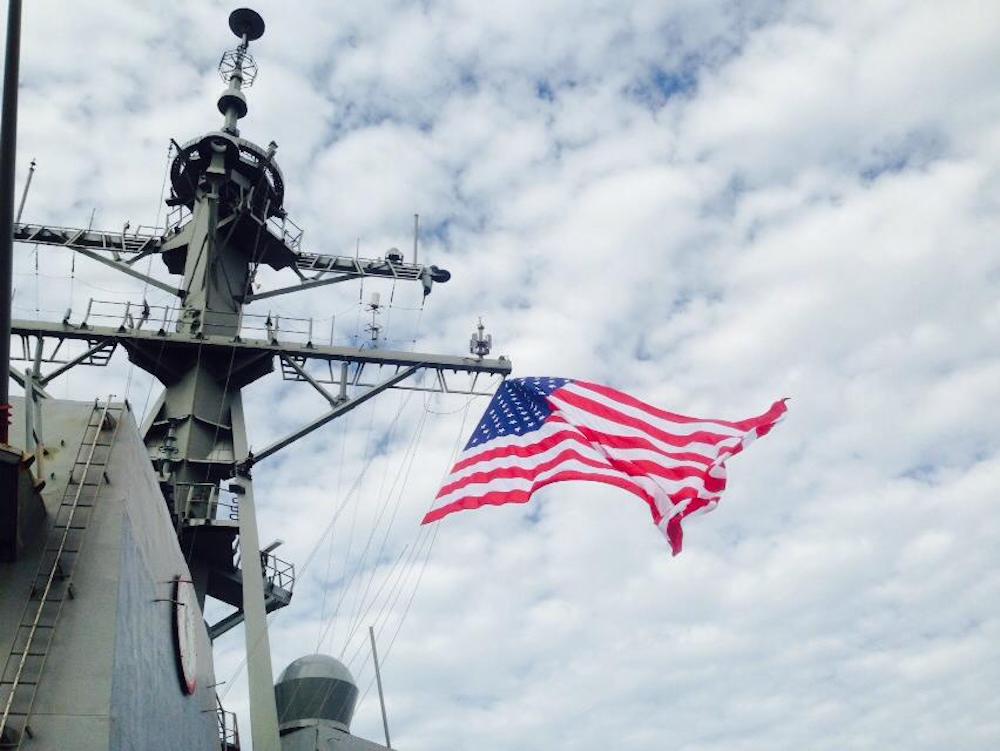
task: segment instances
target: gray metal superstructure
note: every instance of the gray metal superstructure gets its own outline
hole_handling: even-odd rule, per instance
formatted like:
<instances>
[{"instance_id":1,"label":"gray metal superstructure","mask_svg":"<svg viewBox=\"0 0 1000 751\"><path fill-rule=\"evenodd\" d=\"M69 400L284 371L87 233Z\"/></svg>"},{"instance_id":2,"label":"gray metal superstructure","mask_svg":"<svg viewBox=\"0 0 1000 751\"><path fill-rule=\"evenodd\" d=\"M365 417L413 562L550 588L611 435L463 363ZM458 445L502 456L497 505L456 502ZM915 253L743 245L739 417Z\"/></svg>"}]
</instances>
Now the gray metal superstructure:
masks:
<instances>
[{"instance_id":1,"label":"gray metal superstructure","mask_svg":"<svg viewBox=\"0 0 1000 751\"><path fill-rule=\"evenodd\" d=\"M196 690L187 696L179 687L172 623L174 578L189 579L188 567L176 536L169 534L171 523L131 410L122 403L105 404L51 400L44 409L49 442L45 464L45 485L41 492L50 534L35 534L15 562L0 564L0 655L8 657L3 678L7 689L26 646L28 656L6 729L9 744L23 739L22 748L55 751L70 749L219 749L219 721L210 641L204 628L195 633ZM51 571L55 552L51 544L67 526L70 532L55 579L58 589L44 598L37 573ZM105 405L111 407L106 425L93 426ZM72 520L64 509L66 499L78 498ZM23 427L15 422L12 440L23 445ZM41 615L29 645L27 638L36 613ZM96 442L94 461L81 465ZM16 413L24 400L13 399Z\"/></svg>"},{"instance_id":2,"label":"gray metal superstructure","mask_svg":"<svg viewBox=\"0 0 1000 751\"><path fill-rule=\"evenodd\" d=\"M14 240L69 249L174 295L177 306L150 306L145 299L122 305L116 325L98 325L91 307L81 316L68 311L61 322L13 321L12 358L25 364L10 371L27 396L14 405L18 420L8 467L17 466L18 498L0 496L0 517L20 520L8 546L14 559L0 564L0 658L8 658L0 684L0 748L155 749L231 749L239 746L214 693L210 642L242 622L245 632L252 738L256 751L305 748L302 734L290 729L276 706L265 613L290 604L294 570L258 545L252 473L258 464L313 431L389 389L482 394L479 380L510 373L509 360L487 358L489 345L483 337L470 356L458 357L322 344L310 324L297 338L268 316L261 338L244 307L260 299L374 276L422 285L425 296L451 275L436 267L409 262L395 248L378 260L304 252L301 233L284 209L285 179L276 161L277 143L262 147L240 136L238 124L249 110L244 90L258 73L248 45L264 33L264 22L253 10L239 9L230 16L230 27L240 41L219 63L226 87L217 102L223 126L175 147L170 170L170 216L165 230L107 232L36 224L15 224ZM308 384L326 399L330 409L288 435L251 454L241 397L243 388L274 371L276 361L284 379ZM117 348L163 384L162 394L140 427L125 402L76 403L52 399L45 387L76 365L106 366ZM254 289L260 264L295 274L297 282L267 290ZM382 747L350 736L346 718L329 743L314 748L377 749ZM167 283L136 270L138 260L157 254L176 281ZM208 625L202 615L208 597L230 605L232 613ZM278 685L285 711L299 712L302 704ZM330 658L309 658L313 668Z\"/></svg>"},{"instance_id":3,"label":"gray metal superstructure","mask_svg":"<svg viewBox=\"0 0 1000 751\"><path fill-rule=\"evenodd\" d=\"M338 660L327 655L316 654L300 657L283 670L275 686L276 700L279 713L282 751L380 751L386 747L351 735L349 731L358 695L358 688L349 670Z\"/></svg>"}]
</instances>

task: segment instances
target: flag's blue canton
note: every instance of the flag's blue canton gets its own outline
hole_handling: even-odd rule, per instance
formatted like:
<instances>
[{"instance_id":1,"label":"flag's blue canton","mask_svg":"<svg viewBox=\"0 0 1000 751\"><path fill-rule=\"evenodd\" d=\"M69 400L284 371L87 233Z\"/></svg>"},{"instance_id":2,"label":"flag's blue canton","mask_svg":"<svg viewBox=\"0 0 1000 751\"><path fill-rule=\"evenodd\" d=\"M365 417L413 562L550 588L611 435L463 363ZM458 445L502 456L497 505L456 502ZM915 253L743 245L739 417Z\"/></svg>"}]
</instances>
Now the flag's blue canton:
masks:
<instances>
[{"instance_id":1,"label":"flag's blue canton","mask_svg":"<svg viewBox=\"0 0 1000 751\"><path fill-rule=\"evenodd\" d=\"M528 378L508 379L501 385L465 447L466 450L478 446L495 438L529 433L540 428L552 411L546 399L549 394L568 383L569 379L560 378L538 377Z\"/></svg>"}]
</instances>

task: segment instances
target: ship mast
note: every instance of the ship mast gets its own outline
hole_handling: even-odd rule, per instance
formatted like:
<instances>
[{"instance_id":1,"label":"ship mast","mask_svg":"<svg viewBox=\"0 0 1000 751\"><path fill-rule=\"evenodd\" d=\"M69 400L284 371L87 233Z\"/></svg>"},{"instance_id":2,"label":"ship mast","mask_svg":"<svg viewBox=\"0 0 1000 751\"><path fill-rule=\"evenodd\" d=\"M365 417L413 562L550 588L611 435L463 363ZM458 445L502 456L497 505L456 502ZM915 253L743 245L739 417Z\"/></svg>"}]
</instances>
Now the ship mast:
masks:
<instances>
[{"instance_id":1,"label":"ship mast","mask_svg":"<svg viewBox=\"0 0 1000 751\"><path fill-rule=\"evenodd\" d=\"M10 349L13 261L14 189L15 171L21 13L21 0L9 0L8 8L2 113L2 123L0 127L0 445L7 444L9 440L10 400L9 393Z\"/></svg>"},{"instance_id":2,"label":"ship mast","mask_svg":"<svg viewBox=\"0 0 1000 751\"><path fill-rule=\"evenodd\" d=\"M68 312L61 322L13 321L12 332L34 366L18 377L39 401L30 419L38 421L38 436L46 398L45 385L77 365L106 365L117 346L124 348L132 362L156 377L165 388L143 425L144 440L188 566L200 606L209 597L231 605L235 612L208 628L212 640L244 621L253 743L261 751L278 748L278 725L265 614L290 603L291 565L281 566L270 550L260 551L252 477L254 467L314 431L389 389L476 394L479 377L508 376L512 366L506 358L484 359L488 347L465 357L385 350L315 343L311 323L307 341L293 341L268 319L267 339L248 338L245 307L254 301L336 283L374 277L421 284L425 295L451 276L446 270L406 261L395 247L380 260L306 252L301 249L301 234L284 209L285 179L276 161L277 143L264 148L241 137L238 125L249 110L244 90L252 85L258 69L248 47L265 33L264 20L250 8L233 11L228 24L240 43L222 56L219 69L226 86L217 103L223 127L175 147L170 173L172 219L165 231L110 232L32 224L15 224L13 239L38 245L64 247L176 296L178 307L163 307L162 323L145 300L125 304L118 326L96 326L86 314L78 321ZM272 372L277 358L284 379L308 384L328 402L329 410L264 448L250 452L241 389ZM253 287L259 265L293 271L299 282L259 292ZM171 273L183 279L176 286L137 271L136 261L157 254ZM455 374L472 376L464 388L448 381ZM224 515L223 492L235 497Z\"/></svg>"}]
</instances>

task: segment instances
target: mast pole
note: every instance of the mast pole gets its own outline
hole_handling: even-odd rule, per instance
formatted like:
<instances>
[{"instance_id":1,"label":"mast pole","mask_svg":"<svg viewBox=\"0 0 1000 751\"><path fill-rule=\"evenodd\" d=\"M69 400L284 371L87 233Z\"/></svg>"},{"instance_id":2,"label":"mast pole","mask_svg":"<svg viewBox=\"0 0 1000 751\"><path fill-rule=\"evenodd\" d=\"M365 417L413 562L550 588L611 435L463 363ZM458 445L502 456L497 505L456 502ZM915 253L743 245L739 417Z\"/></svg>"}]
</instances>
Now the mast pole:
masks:
<instances>
[{"instance_id":1,"label":"mast pole","mask_svg":"<svg viewBox=\"0 0 1000 751\"><path fill-rule=\"evenodd\" d=\"M417 264L418 262L418 248L419 226L419 214L415 213L414 216L413 251L413 258L412 263Z\"/></svg>"},{"instance_id":2,"label":"mast pole","mask_svg":"<svg viewBox=\"0 0 1000 751\"><path fill-rule=\"evenodd\" d=\"M230 489L236 489L239 500L240 558L242 568L244 631L248 676L252 747L264 751L280 751L279 724L275 699L274 684L266 616L262 563L252 482L247 469L239 472L230 485ZM234 432L234 448L237 456L245 456L249 454L241 395L237 394L232 402L232 420Z\"/></svg>"},{"instance_id":3,"label":"mast pole","mask_svg":"<svg viewBox=\"0 0 1000 751\"><path fill-rule=\"evenodd\" d=\"M22 193L15 219L15 223L20 223L28 194L36 167L36 160L33 158L30 163L29 170L25 186Z\"/></svg>"},{"instance_id":4,"label":"mast pole","mask_svg":"<svg viewBox=\"0 0 1000 751\"><path fill-rule=\"evenodd\" d=\"M381 678L375 638L374 627L370 625L369 630L375 672L380 703L381 713L386 743L386 748L392 749L391 744L387 719L387 715Z\"/></svg>"},{"instance_id":5,"label":"mast pole","mask_svg":"<svg viewBox=\"0 0 1000 751\"><path fill-rule=\"evenodd\" d=\"M20 38L22 0L9 0L8 7L2 114L0 125L0 444L9 443L10 405L9 384L12 287L14 195Z\"/></svg>"}]
</instances>

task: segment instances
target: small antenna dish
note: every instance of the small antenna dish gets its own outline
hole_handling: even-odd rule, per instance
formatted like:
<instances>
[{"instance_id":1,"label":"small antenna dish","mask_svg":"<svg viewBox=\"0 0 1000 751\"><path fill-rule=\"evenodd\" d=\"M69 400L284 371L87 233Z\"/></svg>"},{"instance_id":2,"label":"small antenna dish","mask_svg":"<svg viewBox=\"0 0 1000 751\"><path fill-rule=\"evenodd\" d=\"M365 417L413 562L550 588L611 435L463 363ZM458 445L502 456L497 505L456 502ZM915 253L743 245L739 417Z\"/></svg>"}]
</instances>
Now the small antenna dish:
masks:
<instances>
[{"instance_id":1,"label":"small antenna dish","mask_svg":"<svg viewBox=\"0 0 1000 751\"><path fill-rule=\"evenodd\" d=\"M229 17L229 26L235 36L242 40L245 36L247 41L253 41L259 39L263 34L265 30L265 24L263 18L254 10L247 8L240 8L233 11Z\"/></svg>"}]
</instances>

